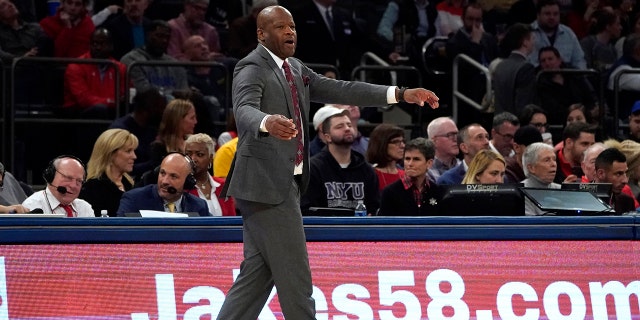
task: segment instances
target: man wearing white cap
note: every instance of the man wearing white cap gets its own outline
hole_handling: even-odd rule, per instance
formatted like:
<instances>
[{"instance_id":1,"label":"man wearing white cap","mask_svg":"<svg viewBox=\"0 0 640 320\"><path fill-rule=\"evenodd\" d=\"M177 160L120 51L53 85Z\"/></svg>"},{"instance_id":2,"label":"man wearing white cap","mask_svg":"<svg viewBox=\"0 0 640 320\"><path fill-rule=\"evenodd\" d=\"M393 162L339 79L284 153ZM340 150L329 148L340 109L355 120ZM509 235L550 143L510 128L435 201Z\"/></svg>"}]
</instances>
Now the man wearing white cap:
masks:
<instances>
[{"instance_id":1,"label":"man wearing white cap","mask_svg":"<svg viewBox=\"0 0 640 320\"><path fill-rule=\"evenodd\" d=\"M365 155L368 144L368 137L363 137L357 129L357 122L359 118L359 109L357 106L343 105L332 105L328 104L317 110L313 118L313 125L316 130L316 135L310 143L310 157L320 152L325 147L326 143L322 129L322 123L328 118L334 115L347 111L352 123L352 127L356 136L356 140L352 145L351 149Z\"/></svg>"}]
</instances>

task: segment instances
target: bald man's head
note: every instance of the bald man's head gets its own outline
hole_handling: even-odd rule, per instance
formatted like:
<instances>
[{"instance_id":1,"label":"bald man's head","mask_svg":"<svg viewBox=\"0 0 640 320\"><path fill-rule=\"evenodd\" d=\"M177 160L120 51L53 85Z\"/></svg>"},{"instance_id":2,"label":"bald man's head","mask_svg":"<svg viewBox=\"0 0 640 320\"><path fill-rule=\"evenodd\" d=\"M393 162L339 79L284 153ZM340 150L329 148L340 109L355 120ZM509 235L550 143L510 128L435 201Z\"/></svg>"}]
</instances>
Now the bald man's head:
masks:
<instances>
[{"instance_id":1,"label":"bald man's head","mask_svg":"<svg viewBox=\"0 0 640 320\"><path fill-rule=\"evenodd\" d=\"M264 9L258 14L257 21L257 33L258 41L274 54L282 59L293 56L296 47L297 39L297 35L295 27L295 23L291 14L286 8L279 6L269 6Z\"/></svg>"}]
</instances>

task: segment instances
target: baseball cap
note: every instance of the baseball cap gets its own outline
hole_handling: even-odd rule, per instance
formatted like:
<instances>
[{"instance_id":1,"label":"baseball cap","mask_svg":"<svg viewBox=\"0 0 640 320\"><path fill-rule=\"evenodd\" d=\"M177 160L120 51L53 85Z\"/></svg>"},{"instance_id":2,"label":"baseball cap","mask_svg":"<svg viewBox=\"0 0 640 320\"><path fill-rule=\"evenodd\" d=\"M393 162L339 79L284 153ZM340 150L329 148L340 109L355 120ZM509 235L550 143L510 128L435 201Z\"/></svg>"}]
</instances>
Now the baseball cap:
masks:
<instances>
[{"instance_id":1,"label":"baseball cap","mask_svg":"<svg viewBox=\"0 0 640 320\"><path fill-rule=\"evenodd\" d=\"M319 126L327 119L332 116L337 115L343 113L348 115L348 111L343 109L338 108L332 105L325 105L316 111L313 117L313 126L317 132Z\"/></svg>"},{"instance_id":2,"label":"baseball cap","mask_svg":"<svg viewBox=\"0 0 640 320\"><path fill-rule=\"evenodd\" d=\"M542 136L539 130L535 127L530 125L519 127L514 134L514 142L518 144L528 146L533 143L538 142L543 142Z\"/></svg>"},{"instance_id":3,"label":"baseball cap","mask_svg":"<svg viewBox=\"0 0 640 320\"><path fill-rule=\"evenodd\" d=\"M640 100L639 100L635 102L631 109L631 114L636 114L634 113L640 112Z\"/></svg>"}]
</instances>

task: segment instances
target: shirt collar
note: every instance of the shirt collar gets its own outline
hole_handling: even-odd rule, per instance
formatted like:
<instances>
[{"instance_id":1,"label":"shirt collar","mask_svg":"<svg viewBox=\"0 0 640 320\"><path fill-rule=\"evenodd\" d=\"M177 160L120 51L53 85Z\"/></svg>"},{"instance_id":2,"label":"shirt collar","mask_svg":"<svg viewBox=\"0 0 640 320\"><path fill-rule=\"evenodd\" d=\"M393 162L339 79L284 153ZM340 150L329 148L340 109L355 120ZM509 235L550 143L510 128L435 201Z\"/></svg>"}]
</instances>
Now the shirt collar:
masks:
<instances>
[{"instance_id":1,"label":"shirt collar","mask_svg":"<svg viewBox=\"0 0 640 320\"><path fill-rule=\"evenodd\" d=\"M413 180L408 176L405 175L401 180L405 189L405 190L409 190L410 188L414 186L414 180ZM423 186L428 188L429 186L429 180L428 175L425 175L425 179L423 185Z\"/></svg>"},{"instance_id":2,"label":"shirt collar","mask_svg":"<svg viewBox=\"0 0 640 320\"><path fill-rule=\"evenodd\" d=\"M277 56L272 52L265 46L261 44L267 51L270 55L274 61L278 66L281 70L283 65L285 60L284 60Z\"/></svg>"}]
</instances>

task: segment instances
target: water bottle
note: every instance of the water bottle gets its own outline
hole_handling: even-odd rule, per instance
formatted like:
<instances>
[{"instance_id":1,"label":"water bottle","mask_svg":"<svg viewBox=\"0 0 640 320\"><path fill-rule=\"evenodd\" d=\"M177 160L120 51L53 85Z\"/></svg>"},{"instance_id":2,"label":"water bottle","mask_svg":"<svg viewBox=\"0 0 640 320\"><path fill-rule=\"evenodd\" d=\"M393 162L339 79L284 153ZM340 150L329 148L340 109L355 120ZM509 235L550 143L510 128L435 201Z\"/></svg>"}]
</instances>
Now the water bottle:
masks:
<instances>
[{"instance_id":1,"label":"water bottle","mask_svg":"<svg viewBox=\"0 0 640 320\"><path fill-rule=\"evenodd\" d=\"M107 212L108 211L104 209L100 212L101 214L101 218L105 218L109 217Z\"/></svg>"},{"instance_id":2,"label":"water bottle","mask_svg":"<svg viewBox=\"0 0 640 320\"><path fill-rule=\"evenodd\" d=\"M367 216L367 211L366 207L363 202L363 200L358 200L357 204L354 211L355 212L355 216Z\"/></svg>"}]
</instances>

